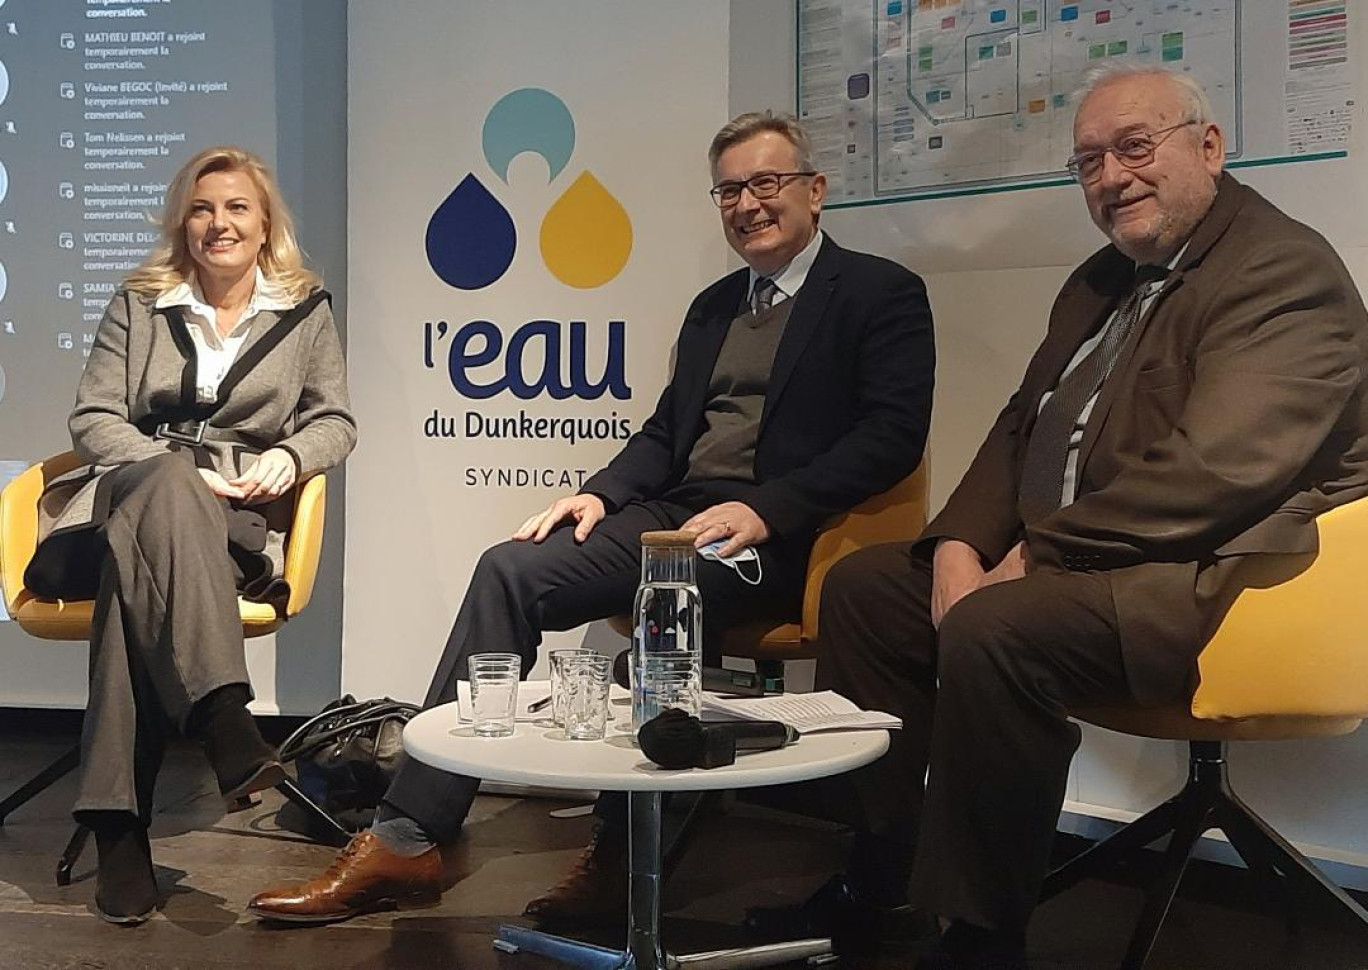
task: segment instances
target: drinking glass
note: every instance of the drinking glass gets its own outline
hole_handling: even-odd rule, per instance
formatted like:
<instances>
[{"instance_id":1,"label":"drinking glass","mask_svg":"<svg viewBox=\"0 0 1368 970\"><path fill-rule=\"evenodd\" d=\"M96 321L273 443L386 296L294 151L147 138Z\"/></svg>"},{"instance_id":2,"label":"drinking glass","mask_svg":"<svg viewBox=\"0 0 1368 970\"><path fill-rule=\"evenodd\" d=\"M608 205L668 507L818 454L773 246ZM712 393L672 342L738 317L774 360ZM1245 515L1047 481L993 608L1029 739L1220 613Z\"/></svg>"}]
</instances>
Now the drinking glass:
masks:
<instances>
[{"instance_id":1,"label":"drinking glass","mask_svg":"<svg viewBox=\"0 0 1368 970\"><path fill-rule=\"evenodd\" d=\"M551 701L551 717L555 726L565 727L563 688L564 690L563 665L569 657L598 655L592 648L579 647L577 648L562 648L549 651L548 658L550 673Z\"/></svg>"},{"instance_id":2,"label":"drinking glass","mask_svg":"<svg viewBox=\"0 0 1368 970\"><path fill-rule=\"evenodd\" d=\"M592 653L588 655L567 657L562 661L563 679L565 731L568 738L575 740L598 740L605 736L612 662L608 657Z\"/></svg>"},{"instance_id":3,"label":"drinking glass","mask_svg":"<svg viewBox=\"0 0 1368 970\"><path fill-rule=\"evenodd\" d=\"M483 653L471 655L468 660L472 708L471 717L475 734L482 737L505 737L513 734L521 669L521 656L509 653Z\"/></svg>"}]
</instances>

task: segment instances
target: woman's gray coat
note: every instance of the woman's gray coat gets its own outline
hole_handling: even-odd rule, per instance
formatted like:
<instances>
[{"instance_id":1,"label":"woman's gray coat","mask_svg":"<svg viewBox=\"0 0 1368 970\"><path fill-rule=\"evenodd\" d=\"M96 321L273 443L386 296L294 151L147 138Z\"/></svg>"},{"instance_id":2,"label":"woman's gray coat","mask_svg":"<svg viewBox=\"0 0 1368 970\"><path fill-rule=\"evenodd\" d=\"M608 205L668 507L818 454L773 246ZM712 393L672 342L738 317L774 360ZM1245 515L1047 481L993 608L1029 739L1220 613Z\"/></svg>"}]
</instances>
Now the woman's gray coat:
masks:
<instances>
[{"instance_id":1,"label":"woman's gray coat","mask_svg":"<svg viewBox=\"0 0 1368 970\"><path fill-rule=\"evenodd\" d=\"M99 481L110 469L185 446L156 434L163 421L176 422L196 417L193 345L178 308L156 309L155 298L121 288L114 294L98 327L68 424L74 448L85 464L49 484L40 509L40 541L59 533L99 526L108 508ZM292 311L262 310L251 323L249 334L222 385L194 458L231 480L251 466L257 454L276 446L295 456L300 480L340 463L355 445L356 426L350 410L345 363L326 291L317 291ZM283 543L291 509L288 498L260 507L269 525L263 553L271 560L270 577L279 577L283 564Z\"/></svg>"}]
</instances>

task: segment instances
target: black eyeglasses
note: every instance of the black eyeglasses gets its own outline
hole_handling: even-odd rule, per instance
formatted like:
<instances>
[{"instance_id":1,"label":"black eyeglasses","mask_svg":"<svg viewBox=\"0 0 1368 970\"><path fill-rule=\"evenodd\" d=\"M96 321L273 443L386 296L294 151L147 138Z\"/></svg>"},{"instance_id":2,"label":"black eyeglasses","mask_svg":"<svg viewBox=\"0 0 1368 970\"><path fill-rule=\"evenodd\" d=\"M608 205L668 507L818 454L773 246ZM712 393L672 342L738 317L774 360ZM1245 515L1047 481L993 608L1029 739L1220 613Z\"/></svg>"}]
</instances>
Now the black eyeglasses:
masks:
<instances>
[{"instance_id":1,"label":"black eyeglasses","mask_svg":"<svg viewBox=\"0 0 1368 970\"><path fill-rule=\"evenodd\" d=\"M1138 169L1152 162L1158 148L1174 132L1182 128L1201 123L1193 119L1148 134L1138 133L1126 136L1116 143L1101 149L1077 152L1067 160L1066 167L1072 177L1081 183L1089 183L1097 181L1103 173L1106 154L1112 154L1122 166L1128 169Z\"/></svg>"},{"instance_id":2,"label":"black eyeglasses","mask_svg":"<svg viewBox=\"0 0 1368 970\"><path fill-rule=\"evenodd\" d=\"M813 171L799 171L797 172L763 173L741 181L730 181L717 184L710 191L710 195L718 208L728 208L736 205L740 201L742 190L749 190L754 199L768 199L776 196L786 184L786 180L799 177L810 177L818 174Z\"/></svg>"}]
</instances>

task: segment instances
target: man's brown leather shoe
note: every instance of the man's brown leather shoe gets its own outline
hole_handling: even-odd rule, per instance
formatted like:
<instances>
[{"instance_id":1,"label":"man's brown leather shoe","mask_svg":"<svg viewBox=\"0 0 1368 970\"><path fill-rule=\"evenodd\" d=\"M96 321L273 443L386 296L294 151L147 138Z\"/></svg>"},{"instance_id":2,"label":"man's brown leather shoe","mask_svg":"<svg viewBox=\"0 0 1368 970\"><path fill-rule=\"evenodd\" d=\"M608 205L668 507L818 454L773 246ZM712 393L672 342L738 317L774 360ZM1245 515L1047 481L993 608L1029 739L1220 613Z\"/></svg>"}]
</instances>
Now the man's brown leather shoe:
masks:
<instances>
[{"instance_id":1,"label":"man's brown leather shoe","mask_svg":"<svg viewBox=\"0 0 1368 970\"><path fill-rule=\"evenodd\" d=\"M600 825L582 854L565 878L551 889L527 904L524 915L546 921L601 921L624 919L627 911L628 889L627 843L625 829Z\"/></svg>"},{"instance_id":2,"label":"man's brown leather shoe","mask_svg":"<svg viewBox=\"0 0 1368 970\"><path fill-rule=\"evenodd\" d=\"M366 913L399 908L417 908L436 905L444 891L454 885L458 877L452 850L442 847L435 847L415 857L403 857L389 850L381 839L368 830L353 837L324 874L310 881L270 889L255 896L248 904L248 910L263 920L311 924L335 922Z\"/></svg>"}]
</instances>

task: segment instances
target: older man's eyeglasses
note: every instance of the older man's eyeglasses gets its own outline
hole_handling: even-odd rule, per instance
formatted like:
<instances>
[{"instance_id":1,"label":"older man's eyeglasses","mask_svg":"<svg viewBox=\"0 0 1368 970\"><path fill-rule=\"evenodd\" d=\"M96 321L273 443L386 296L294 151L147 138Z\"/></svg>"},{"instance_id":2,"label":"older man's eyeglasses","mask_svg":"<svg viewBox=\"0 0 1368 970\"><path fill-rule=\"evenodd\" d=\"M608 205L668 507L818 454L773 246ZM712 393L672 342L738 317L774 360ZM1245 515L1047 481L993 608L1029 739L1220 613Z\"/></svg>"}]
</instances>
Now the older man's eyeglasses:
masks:
<instances>
[{"instance_id":1,"label":"older man's eyeglasses","mask_svg":"<svg viewBox=\"0 0 1368 970\"><path fill-rule=\"evenodd\" d=\"M794 178L815 176L815 171L799 171L797 172L763 173L742 181L728 181L717 184L710 191L710 196L719 208L730 208L739 202L743 190L749 190L753 198L760 200L776 197L789 180Z\"/></svg>"},{"instance_id":2,"label":"older man's eyeglasses","mask_svg":"<svg viewBox=\"0 0 1368 970\"><path fill-rule=\"evenodd\" d=\"M1128 169L1139 169L1151 163L1158 148L1177 130L1201 122L1190 120L1150 133L1137 133L1126 136L1114 144L1101 149L1077 152L1067 160L1066 167L1072 177L1080 183L1092 183L1101 178L1105 165L1105 155L1112 154L1119 164Z\"/></svg>"}]
</instances>

